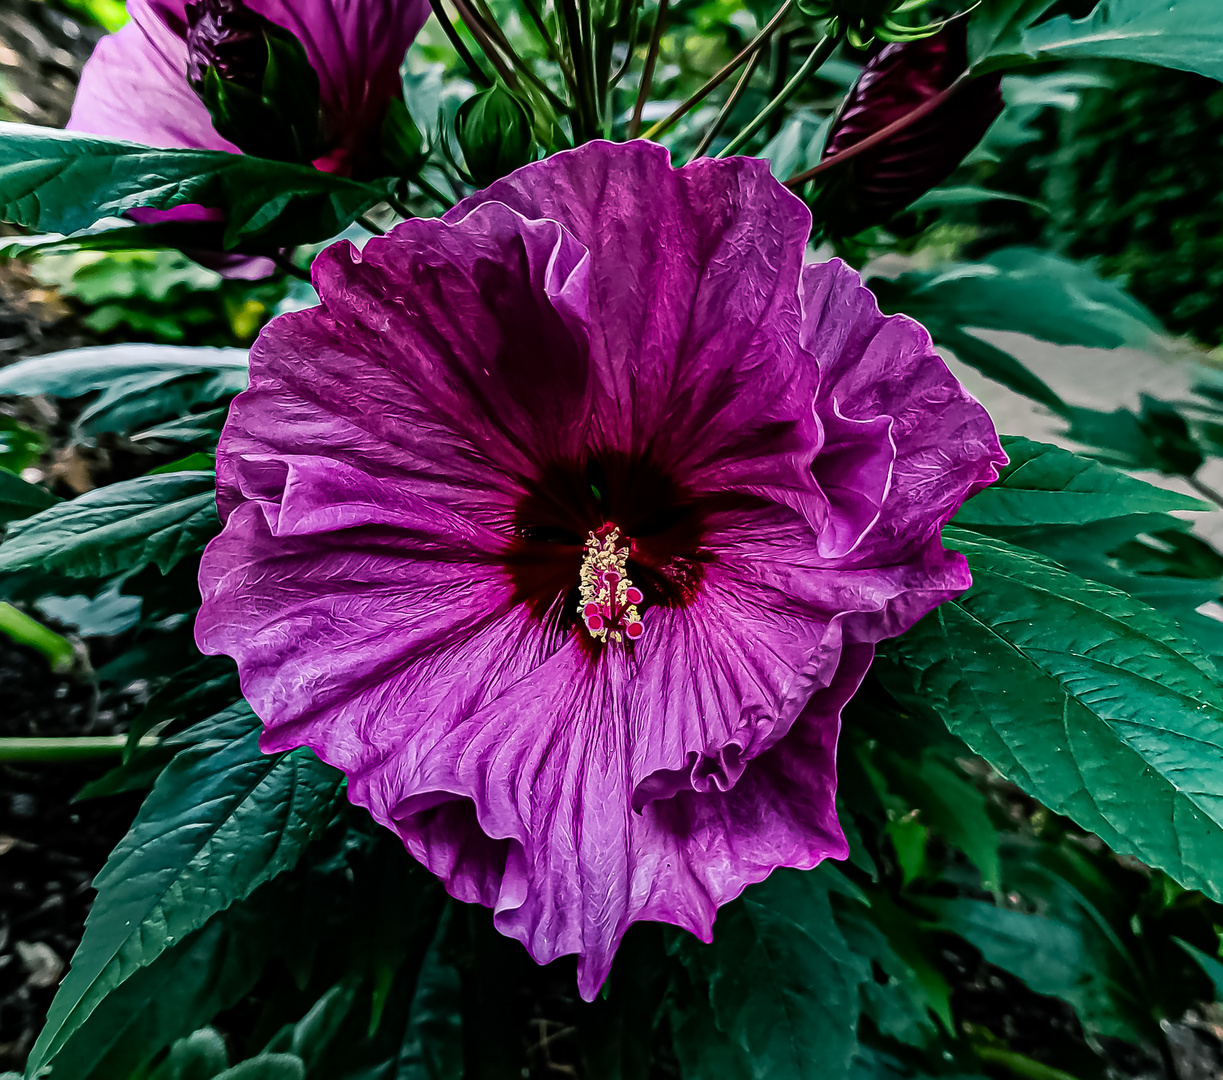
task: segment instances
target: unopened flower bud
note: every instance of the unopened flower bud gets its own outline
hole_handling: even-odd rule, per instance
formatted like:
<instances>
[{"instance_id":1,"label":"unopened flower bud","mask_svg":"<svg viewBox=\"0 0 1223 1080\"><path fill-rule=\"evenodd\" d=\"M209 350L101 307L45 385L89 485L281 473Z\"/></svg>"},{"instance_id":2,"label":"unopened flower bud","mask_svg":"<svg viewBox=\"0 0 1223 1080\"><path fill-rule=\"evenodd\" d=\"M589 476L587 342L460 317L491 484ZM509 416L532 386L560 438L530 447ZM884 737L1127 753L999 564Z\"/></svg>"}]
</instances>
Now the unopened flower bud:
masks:
<instances>
[{"instance_id":1,"label":"unopened flower bud","mask_svg":"<svg viewBox=\"0 0 1223 1080\"><path fill-rule=\"evenodd\" d=\"M834 235L848 236L885 221L949 177L980 140L1004 108L998 74L968 80L925 115L834 171L812 208ZM909 114L949 88L968 67L965 20L956 20L929 38L887 46L867 63L828 135L823 155L825 161L847 150Z\"/></svg>"},{"instance_id":2,"label":"unopened flower bud","mask_svg":"<svg viewBox=\"0 0 1223 1080\"><path fill-rule=\"evenodd\" d=\"M216 132L247 153L271 159L309 162L319 153L320 81L301 43L292 33L248 8L242 0L190 0L186 7L187 25L188 80L209 110Z\"/></svg>"},{"instance_id":3,"label":"unopened flower bud","mask_svg":"<svg viewBox=\"0 0 1223 1080\"><path fill-rule=\"evenodd\" d=\"M851 45L863 49L877 37L885 41L894 42L914 40L934 33L937 27L914 26L898 18L925 6L930 0L799 0L798 5L801 12L813 18L830 21L833 33L843 29Z\"/></svg>"},{"instance_id":4,"label":"unopened flower bud","mask_svg":"<svg viewBox=\"0 0 1223 1080\"><path fill-rule=\"evenodd\" d=\"M475 94L461 106L455 118L455 133L463 153L468 171L477 184L484 186L528 163L535 157L531 117L521 102L500 84Z\"/></svg>"}]
</instances>

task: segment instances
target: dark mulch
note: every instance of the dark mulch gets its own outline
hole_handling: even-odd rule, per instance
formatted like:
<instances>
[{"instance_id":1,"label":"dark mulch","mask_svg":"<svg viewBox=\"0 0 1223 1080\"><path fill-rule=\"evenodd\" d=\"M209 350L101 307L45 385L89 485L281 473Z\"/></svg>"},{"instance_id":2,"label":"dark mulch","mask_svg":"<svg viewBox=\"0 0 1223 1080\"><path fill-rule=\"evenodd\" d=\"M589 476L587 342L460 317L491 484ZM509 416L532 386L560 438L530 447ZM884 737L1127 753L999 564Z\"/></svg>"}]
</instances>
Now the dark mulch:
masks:
<instances>
[{"instance_id":1,"label":"dark mulch","mask_svg":"<svg viewBox=\"0 0 1223 1080\"><path fill-rule=\"evenodd\" d=\"M57 985L78 942L93 897L90 882L127 829L139 805L140 795L73 804L74 793L106 767L105 761L73 765L0 764L0 1070L21 1068L43 1021ZM113 710L96 708L94 689L86 682L53 675L40 655L0 638L0 736L52 736L74 734L111 734L121 719Z\"/></svg>"}]
</instances>

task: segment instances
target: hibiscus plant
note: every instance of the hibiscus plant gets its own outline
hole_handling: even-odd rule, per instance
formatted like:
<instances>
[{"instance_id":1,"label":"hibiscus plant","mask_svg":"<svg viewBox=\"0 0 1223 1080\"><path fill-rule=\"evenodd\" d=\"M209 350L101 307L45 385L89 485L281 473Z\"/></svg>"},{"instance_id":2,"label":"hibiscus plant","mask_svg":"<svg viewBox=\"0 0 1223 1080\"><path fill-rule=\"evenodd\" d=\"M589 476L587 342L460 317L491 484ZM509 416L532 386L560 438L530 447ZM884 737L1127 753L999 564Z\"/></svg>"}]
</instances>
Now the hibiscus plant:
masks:
<instances>
[{"instance_id":1,"label":"hibiscus plant","mask_svg":"<svg viewBox=\"0 0 1223 1080\"><path fill-rule=\"evenodd\" d=\"M1016 1076L1039 1080L1120 1076L1123 1060L1175 1076L1177 1040L1223 996L1223 627L1213 616L1223 564L1191 520L1219 500L1198 470L1222 443L1220 380L1119 285L1048 250L955 242L942 213L1008 197L972 181L971 161L1023 152L1038 90L1089 61L1134 61L1223 80L1223 8L1203 0L127 0L128 21L95 47L66 130L0 123L0 214L12 258L144 252L151 265L278 308L250 346L119 342L30 357L0 369L0 394L66 400L75 444L121 445L130 469L76 495L0 466L0 628L129 704L126 738L80 799L144 792L135 820L95 880L96 900L24 1074L74 1080L473 1080L565 1074L594 1080ZM1144 349L1202 369L1199 394L1106 413L1069 402L1022 360L1021 335L1053 345ZM1079 451L1002 433L937 351L1057 417ZM109 597L105 627L78 616L76 651L38 621L85 597ZM0 757L52 762L80 751L74 740L2 740ZM185 341L195 333L164 289L158 317ZM1035 1040L1015 1017L1026 1007L1055 1017Z\"/></svg>"}]
</instances>

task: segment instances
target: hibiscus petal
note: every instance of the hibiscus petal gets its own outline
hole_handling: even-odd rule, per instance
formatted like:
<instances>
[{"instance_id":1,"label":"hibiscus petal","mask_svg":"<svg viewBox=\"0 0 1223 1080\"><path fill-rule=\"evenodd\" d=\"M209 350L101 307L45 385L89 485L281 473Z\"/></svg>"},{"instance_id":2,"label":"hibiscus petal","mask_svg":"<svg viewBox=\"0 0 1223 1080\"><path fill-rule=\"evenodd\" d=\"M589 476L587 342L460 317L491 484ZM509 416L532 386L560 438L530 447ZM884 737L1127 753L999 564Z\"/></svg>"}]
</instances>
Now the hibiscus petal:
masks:
<instances>
[{"instance_id":1,"label":"hibiscus petal","mask_svg":"<svg viewBox=\"0 0 1223 1080\"><path fill-rule=\"evenodd\" d=\"M555 222L527 222L505 207L489 205L459 224L423 220L406 222L388 236L371 240L361 253L347 243L330 247L314 264L321 306L277 319L272 349L265 334L253 346L251 387L235 400L218 462L219 506L224 516L239 498L235 480L247 455L324 453L381 475L394 475L412 492L438 494L505 525L526 479L539 473L540 462L575 455L585 446L591 389L584 327L587 253Z\"/></svg>"},{"instance_id":2,"label":"hibiscus petal","mask_svg":"<svg viewBox=\"0 0 1223 1080\"><path fill-rule=\"evenodd\" d=\"M450 210L446 220L461 220L477 206L495 200L529 217L560 221L590 252L590 354L606 392L597 399L597 423L605 442L632 453L650 453L682 476L693 489L764 491L792 506L817 526L823 521L823 501L806 472L819 435L807 411L815 386L810 360L799 356L797 291L811 218L806 206L772 179L766 162L744 158L715 162L705 159L675 170L664 147L644 142L619 144L595 142L561 153L499 181Z\"/></svg>"},{"instance_id":3,"label":"hibiscus petal","mask_svg":"<svg viewBox=\"0 0 1223 1080\"><path fill-rule=\"evenodd\" d=\"M114 34L101 39L83 70L67 129L162 148L196 148L237 152L237 148L214 131L208 111L186 81L187 52L184 38L175 32L167 18L184 21L185 0L170 4L156 4L146 0L128 0L129 23Z\"/></svg>"},{"instance_id":4,"label":"hibiscus petal","mask_svg":"<svg viewBox=\"0 0 1223 1080\"><path fill-rule=\"evenodd\" d=\"M827 426L836 414L864 422L886 417L896 456L878 519L853 553L851 563L869 565L901 560L923 545L939 543L937 534L966 498L995 480L1006 459L987 413L956 380L939 357L925 328L903 316L885 317L855 271L836 259L804 268L802 287L804 315L802 341L819 364L820 380L816 409ZM816 471L827 494L833 486L817 462ZM876 449L867 444L861 452L869 457ZM833 513L844 513L842 501Z\"/></svg>"}]
</instances>

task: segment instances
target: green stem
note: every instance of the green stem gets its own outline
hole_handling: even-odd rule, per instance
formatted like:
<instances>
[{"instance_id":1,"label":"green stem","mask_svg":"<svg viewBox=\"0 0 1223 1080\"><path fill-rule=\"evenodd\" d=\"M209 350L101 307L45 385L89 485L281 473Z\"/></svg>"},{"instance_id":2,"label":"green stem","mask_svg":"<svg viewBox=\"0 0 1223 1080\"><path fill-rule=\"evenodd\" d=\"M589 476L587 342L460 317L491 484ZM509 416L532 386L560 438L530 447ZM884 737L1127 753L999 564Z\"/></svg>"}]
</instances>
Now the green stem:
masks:
<instances>
[{"instance_id":1,"label":"green stem","mask_svg":"<svg viewBox=\"0 0 1223 1080\"><path fill-rule=\"evenodd\" d=\"M635 139L640 131L643 110L652 86L652 80L660 48L661 37L664 30L669 8L669 0L660 0L649 44L633 114L628 131L628 139Z\"/></svg>"},{"instance_id":2,"label":"green stem","mask_svg":"<svg viewBox=\"0 0 1223 1080\"><path fill-rule=\"evenodd\" d=\"M984 1062L995 1064L1005 1069L1012 1074L1025 1080L1078 1080L1073 1075L1013 1051L990 1046L979 1046L975 1048L978 1055Z\"/></svg>"},{"instance_id":3,"label":"green stem","mask_svg":"<svg viewBox=\"0 0 1223 1080\"><path fill-rule=\"evenodd\" d=\"M553 93L531 67L516 51L507 37L497 23L495 17L484 0L474 0L477 13L481 21L481 28L501 51L516 71L532 84L545 99L554 112L562 115L568 112L569 106Z\"/></svg>"},{"instance_id":4,"label":"green stem","mask_svg":"<svg viewBox=\"0 0 1223 1080\"><path fill-rule=\"evenodd\" d=\"M311 282L311 277L309 271L296 265L289 256L282 251L276 251L269 255L274 264L285 273L305 282Z\"/></svg>"},{"instance_id":5,"label":"green stem","mask_svg":"<svg viewBox=\"0 0 1223 1080\"><path fill-rule=\"evenodd\" d=\"M754 137L759 130L765 126L773 115L784 106L810 76L816 70L829 58L839 43L839 34L827 34L816 46L808 57L778 95L771 100L765 107L716 157L721 158L735 154Z\"/></svg>"},{"instance_id":6,"label":"green stem","mask_svg":"<svg viewBox=\"0 0 1223 1080\"><path fill-rule=\"evenodd\" d=\"M580 18L574 0L555 0L562 17L562 26L569 62L574 74L576 112L573 117L575 142L585 142L597 129L594 104L588 96L588 87L592 84L585 67L585 58L580 26Z\"/></svg>"},{"instance_id":7,"label":"green stem","mask_svg":"<svg viewBox=\"0 0 1223 1080\"><path fill-rule=\"evenodd\" d=\"M0 630L13 641L36 650L46 658L55 672L64 672L72 667L75 657L74 647L67 639L47 628L28 615L6 602L0 602Z\"/></svg>"},{"instance_id":8,"label":"green stem","mask_svg":"<svg viewBox=\"0 0 1223 1080\"><path fill-rule=\"evenodd\" d=\"M417 174L410 181L425 194L445 209L449 209L455 205L455 201L447 196Z\"/></svg>"},{"instance_id":9,"label":"green stem","mask_svg":"<svg viewBox=\"0 0 1223 1080\"><path fill-rule=\"evenodd\" d=\"M725 123L734 107L746 89L764 53L762 48L752 56L731 93L689 160L696 160L705 154Z\"/></svg>"},{"instance_id":10,"label":"green stem","mask_svg":"<svg viewBox=\"0 0 1223 1080\"><path fill-rule=\"evenodd\" d=\"M68 762L120 756L128 742L127 735L110 736L25 738L16 737L0 738L0 763L13 762ZM158 745L160 739L147 736L140 740L140 747L147 748Z\"/></svg>"},{"instance_id":11,"label":"green stem","mask_svg":"<svg viewBox=\"0 0 1223 1080\"><path fill-rule=\"evenodd\" d=\"M356 221L364 228L373 235L378 236L385 235L386 230L370 219L367 213L363 213L357 216Z\"/></svg>"},{"instance_id":12,"label":"green stem","mask_svg":"<svg viewBox=\"0 0 1223 1080\"><path fill-rule=\"evenodd\" d=\"M518 81L511 66L507 65L489 31L475 10L469 6L465 0L451 0L460 17L480 46L483 53L504 83L512 90L518 90Z\"/></svg>"},{"instance_id":13,"label":"green stem","mask_svg":"<svg viewBox=\"0 0 1223 1080\"><path fill-rule=\"evenodd\" d=\"M574 75L570 67L565 63L557 44L548 28L543 16L534 0L521 0L523 6L527 11L537 31L549 60L559 68L572 96L576 100L577 95Z\"/></svg>"},{"instance_id":14,"label":"green stem","mask_svg":"<svg viewBox=\"0 0 1223 1080\"><path fill-rule=\"evenodd\" d=\"M643 134L645 139L653 139L671 127L673 123L683 116L719 86L759 49L765 44L790 11L797 0L785 0L781 8L749 44L727 64L665 118L655 124Z\"/></svg>"},{"instance_id":15,"label":"green stem","mask_svg":"<svg viewBox=\"0 0 1223 1080\"><path fill-rule=\"evenodd\" d=\"M492 85L492 81L478 64L468 49L450 20L445 11L441 0L429 0L432 9L434 14L451 44L465 64L477 85L482 88L487 88Z\"/></svg>"}]
</instances>

